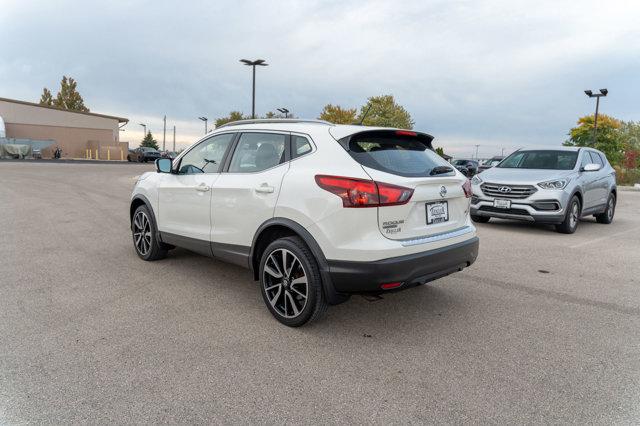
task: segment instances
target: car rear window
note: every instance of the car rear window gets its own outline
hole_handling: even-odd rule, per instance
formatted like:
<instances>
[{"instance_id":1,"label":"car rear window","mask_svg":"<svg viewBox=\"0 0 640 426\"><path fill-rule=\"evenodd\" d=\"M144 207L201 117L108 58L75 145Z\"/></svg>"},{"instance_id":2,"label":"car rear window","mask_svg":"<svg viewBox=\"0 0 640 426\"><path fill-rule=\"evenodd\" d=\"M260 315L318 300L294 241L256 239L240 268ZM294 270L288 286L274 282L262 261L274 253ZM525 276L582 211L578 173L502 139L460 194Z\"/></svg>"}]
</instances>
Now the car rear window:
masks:
<instances>
[{"instance_id":1,"label":"car rear window","mask_svg":"<svg viewBox=\"0 0 640 426\"><path fill-rule=\"evenodd\" d=\"M399 131L372 131L359 133L343 139L339 142L357 162L367 167L393 174L408 177L420 177L438 175L451 175L455 174L453 167L433 150L431 144L432 136L418 133Z\"/></svg>"}]
</instances>

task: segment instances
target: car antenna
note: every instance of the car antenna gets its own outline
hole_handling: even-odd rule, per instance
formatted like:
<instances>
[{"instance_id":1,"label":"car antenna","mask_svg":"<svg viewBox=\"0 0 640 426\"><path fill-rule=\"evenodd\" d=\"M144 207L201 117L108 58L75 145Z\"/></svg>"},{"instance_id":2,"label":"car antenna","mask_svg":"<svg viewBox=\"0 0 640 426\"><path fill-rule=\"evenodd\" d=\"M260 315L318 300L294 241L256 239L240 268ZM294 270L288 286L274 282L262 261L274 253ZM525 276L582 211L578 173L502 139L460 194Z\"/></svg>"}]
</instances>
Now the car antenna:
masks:
<instances>
[{"instance_id":1,"label":"car antenna","mask_svg":"<svg viewBox=\"0 0 640 426\"><path fill-rule=\"evenodd\" d=\"M372 106L371 103L368 108L364 114L363 115L358 125L363 125L363 122L366 117L368 114Z\"/></svg>"}]
</instances>

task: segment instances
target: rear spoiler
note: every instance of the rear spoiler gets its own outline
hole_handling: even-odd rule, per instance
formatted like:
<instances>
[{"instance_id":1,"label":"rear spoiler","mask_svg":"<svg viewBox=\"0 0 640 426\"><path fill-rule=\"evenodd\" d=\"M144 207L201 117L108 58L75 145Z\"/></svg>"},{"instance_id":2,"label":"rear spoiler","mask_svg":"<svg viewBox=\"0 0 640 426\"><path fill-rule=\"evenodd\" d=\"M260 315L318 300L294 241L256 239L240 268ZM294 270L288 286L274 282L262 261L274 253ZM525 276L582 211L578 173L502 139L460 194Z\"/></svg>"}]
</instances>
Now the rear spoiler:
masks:
<instances>
[{"instance_id":1,"label":"rear spoiler","mask_svg":"<svg viewBox=\"0 0 640 426\"><path fill-rule=\"evenodd\" d=\"M357 132L339 139L338 141L348 152L349 148L349 142L354 139L365 136L385 138L385 137L416 139L425 144L429 149L433 150L432 141L434 137L428 134L420 132L416 132L411 130L393 129L377 129L375 130L368 130Z\"/></svg>"}]
</instances>

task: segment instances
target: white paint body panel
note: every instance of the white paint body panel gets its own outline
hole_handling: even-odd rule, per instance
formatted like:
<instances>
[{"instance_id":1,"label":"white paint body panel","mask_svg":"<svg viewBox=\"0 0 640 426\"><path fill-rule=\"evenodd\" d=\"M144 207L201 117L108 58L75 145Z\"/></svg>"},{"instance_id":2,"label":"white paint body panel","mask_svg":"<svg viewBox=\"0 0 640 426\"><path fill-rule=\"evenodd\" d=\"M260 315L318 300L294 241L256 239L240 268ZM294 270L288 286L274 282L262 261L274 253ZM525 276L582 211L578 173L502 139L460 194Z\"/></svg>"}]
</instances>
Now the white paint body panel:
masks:
<instances>
[{"instance_id":1,"label":"white paint body panel","mask_svg":"<svg viewBox=\"0 0 640 426\"><path fill-rule=\"evenodd\" d=\"M364 168L343 149L331 134L341 137L374 128L355 126L333 126L303 123L261 123L226 127L219 132L238 131L274 131L300 133L311 139L315 147L310 153L263 172L239 174L192 175L183 182L163 182L181 176L153 173L135 186L133 196L139 193L148 198L153 205L160 230L199 239L207 239L213 242L250 246L259 226L267 220L274 217L289 219L301 225L313 236L328 260L372 261L428 251L465 241L476 236L476 231L469 218L469 200L465 198L462 189L463 177L458 173L453 177L407 178ZM344 208L339 197L319 187L315 181L316 174L322 174L376 180L392 184L416 188L412 202L403 206L363 208ZM424 216L424 201L442 198L438 195L441 185L447 186L451 222L428 228L419 220ZM409 218L408 227L394 239L384 236L379 220L394 217ZM422 243L404 245L403 241L443 233L444 237ZM197 194L194 188L203 182L211 186L212 190L203 195ZM254 190L264 183L274 188L274 193L258 193ZM465 232L447 237L446 232L465 227ZM211 199L207 208L207 195ZM211 224L207 230L207 217Z\"/></svg>"}]
</instances>

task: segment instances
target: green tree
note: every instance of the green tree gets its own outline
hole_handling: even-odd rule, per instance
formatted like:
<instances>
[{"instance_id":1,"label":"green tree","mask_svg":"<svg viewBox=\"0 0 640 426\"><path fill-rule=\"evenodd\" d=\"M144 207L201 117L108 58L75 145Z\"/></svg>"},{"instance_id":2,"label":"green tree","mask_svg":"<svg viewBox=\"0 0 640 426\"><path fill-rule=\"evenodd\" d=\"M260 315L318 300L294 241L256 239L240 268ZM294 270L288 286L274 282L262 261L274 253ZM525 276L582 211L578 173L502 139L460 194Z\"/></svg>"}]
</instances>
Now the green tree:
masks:
<instances>
[{"instance_id":1,"label":"green tree","mask_svg":"<svg viewBox=\"0 0 640 426\"><path fill-rule=\"evenodd\" d=\"M445 158L445 154L446 155L442 147L437 147L435 150L435 152L443 158Z\"/></svg>"},{"instance_id":2,"label":"green tree","mask_svg":"<svg viewBox=\"0 0 640 426\"><path fill-rule=\"evenodd\" d=\"M318 119L327 121L336 124L353 124L356 120L356 116L357 108L352 108L344 109L338 105L327 104L324 107L318 118Z\"/></svg>"},{"instance_id":3,"label":"green tree","mask_svg":"<svg viewBox=\"0 0 640 426\"><path fill-rule=\"evenodd\" d=\"M605 115L598 115L597 139L594 141L593 137L594 121L594 115L580 117L576 127L572 128L569 133L569 139L564 142L564 146L578 146L591 147L599 150L603 152L611 163L615 165L619 165L624 157L625 137L621 130L622 122L612 117Z\"/></svg>"},{"instance_id":4,"label":"green tree","mask_svg":"<svg viewBox=\"0 0 640 426\"><path fill-rule=\"evenodd\" d=\"M395 102L393 95L382 95L384 96L370 97L365 105L361 107L360 112L356 121L361 121L364 115L363 125L371 126L390 127L408 129L412 129L415 124L407 110L403 107Z\"/></svg>"},{"instance_id":5,"label":"green tree","mask_svg":"<svg viewBox=\"0 0 640 426\"><path fill-rule=\"evenodd\" d=\"M148 132L143 139L140 145L142 147L147 147L152 148L158 150L159 148L157 141L153 138L151 131L148 131Z\"/></svg>"},{"instance_id":6,"label":"green tree","mask_svg":"<svg viewBox=\"0 0 640 426\"><path fill-rule=\"evenodd\" d=\"M640 168L640 122L628 121L630 122L622 122L620 131L622 132L624 140L624 155L623 166L629 169Z\"/></svg>"},{"instance_id":7,"label":"green tree","mask_svg":"<svg viewBox=\"0 0 640 426\"><path fill-rule=\"evenodd\" d=\"M78 111L89 112L89 109L84 104L83 98L77 90L77 83L73 78L69 77L63 76L60 89L55 99L53 99L53 105L60 108L69 110ZM50 92L45 88L45 92Z\"/></svg>"},{"instance_id":8,"label":"green tree","mask_svg":"<svg viewBox=\"0 0 640 426\"><path fill-rule=\"evenodd\" d=\"M236 111L231 111L228 116L216 119L215 124L216 128L230 122L241 120L251 118L243 116L242 112Z\"/></svg>"},{"instance_id":9,"label":"green tree","mask_svg":"<svg viewBox=\"0 0 640 426\"><path fill-rule=\"evenodd\" d=\"M45 87L42 94L40 99L39 104L44 105L52 106L53 104L53 97L50 91Z\"/></svg>"}]
</instances>

